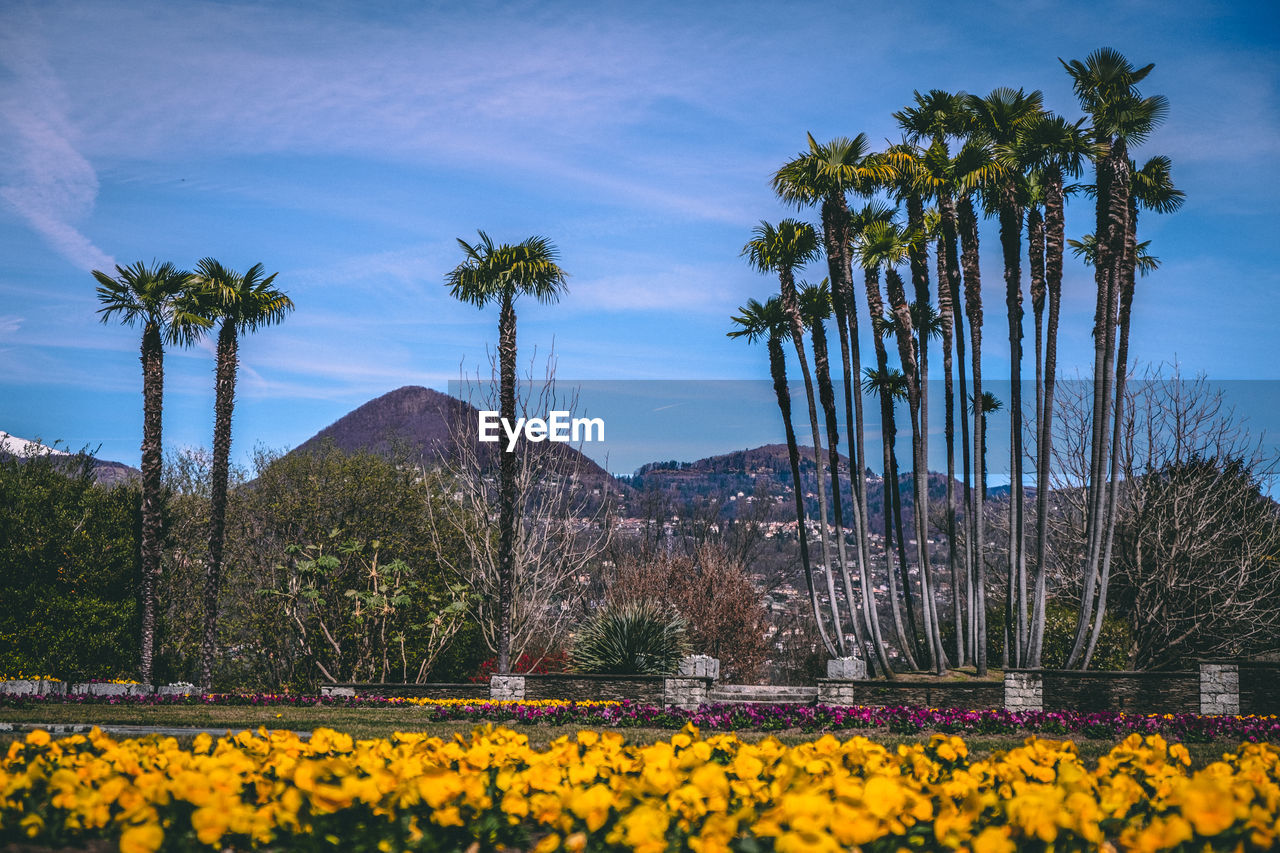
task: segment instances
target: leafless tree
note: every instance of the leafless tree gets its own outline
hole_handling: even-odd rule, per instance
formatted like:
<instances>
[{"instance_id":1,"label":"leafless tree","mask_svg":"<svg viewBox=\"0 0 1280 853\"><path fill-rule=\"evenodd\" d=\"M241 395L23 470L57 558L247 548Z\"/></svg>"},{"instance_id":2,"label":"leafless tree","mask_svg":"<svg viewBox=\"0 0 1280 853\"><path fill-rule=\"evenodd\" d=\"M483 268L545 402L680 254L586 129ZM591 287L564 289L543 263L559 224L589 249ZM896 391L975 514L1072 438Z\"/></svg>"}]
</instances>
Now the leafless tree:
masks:
<instances>
[{"instance_id":1,"label":"leafless tree","mask_svg":"<svg viewBox=\"0 0 1280 853\"><path fill-rule=\"evenodd\" d=\"M1220 391L1202 377L1182 379L1175 369L1169 379L1161 369L1148 370L1142 379L1128 384L1119 444L1121 476L1117 485L1117 523L1113 547L1102 556L1111 573L1094 578L1099 603L1093 622L1099 626L1108 606L1127 619L1130 629L1129 666L1152 670L1176 664L1191 655L1229 655L1273 651L1280 646L1280 507L1266 495L1275 483L1280 461L1239 419ZM1089 462L1089 383L1064 383L1056 408L1054 451L1055 488L1050 501L1049 577L1065 592L1078 595L1086 583L1077 573L1085 547L1086 478ZM1092 630L1084 658L1086 668L1097 645L1098 630Z\"/></svg>"},{"instance_id":2,"label":"leafless tree","mask_svg":"<svg viewBox=\"0 0 1280 853\"><path fill-rule=\"evenodd\" d=\"M599 470L568 444L520 440L516 445L516 519L510 651L513 663L527 654L532 666L562 641L571 625L584 614L584 600L594 570L612 535L612 496L610 478L590 476ZM429 527L443 565L469 586L475 597L473 612L487 647L496 654L499 646L499 574L497 445L478 441L478 410L498 411L498 383L475 376L462 378L457 415L450 420L449 451L436 468L423 470L423 476L437 478L449 499L429 507ZM535 353L524 380L517 389L517 417L547 417L551 411L579 412L578 394L557 391L553 356L546 359L543 377L534 381ZM449 548L450 540L464 543L461 549ZM491 363L494 378L497 374L497 363Z\"/></svg>"}]
</instances>

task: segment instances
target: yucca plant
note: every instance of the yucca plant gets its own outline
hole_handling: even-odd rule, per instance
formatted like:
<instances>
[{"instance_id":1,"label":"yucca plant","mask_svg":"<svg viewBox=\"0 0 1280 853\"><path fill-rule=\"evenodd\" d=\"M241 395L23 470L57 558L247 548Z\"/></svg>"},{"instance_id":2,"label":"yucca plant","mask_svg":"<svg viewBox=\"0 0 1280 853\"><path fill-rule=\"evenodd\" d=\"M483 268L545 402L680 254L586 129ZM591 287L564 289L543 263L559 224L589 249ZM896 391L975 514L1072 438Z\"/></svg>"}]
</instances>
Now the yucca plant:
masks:
<instances>
[{"instance_id":1,"label":"yucca plant","mask_svg":"<svg viewBox=\"0 0 1280 853\"><path fill-rule=\"evenodd\" d=\"M584 627L575 640L573 647L573 670L581 673L631 675L667 675L676 673L683 657L689 653L684 620L651 600L633 603L605 606Z\"/></svg>"}]
</instances>

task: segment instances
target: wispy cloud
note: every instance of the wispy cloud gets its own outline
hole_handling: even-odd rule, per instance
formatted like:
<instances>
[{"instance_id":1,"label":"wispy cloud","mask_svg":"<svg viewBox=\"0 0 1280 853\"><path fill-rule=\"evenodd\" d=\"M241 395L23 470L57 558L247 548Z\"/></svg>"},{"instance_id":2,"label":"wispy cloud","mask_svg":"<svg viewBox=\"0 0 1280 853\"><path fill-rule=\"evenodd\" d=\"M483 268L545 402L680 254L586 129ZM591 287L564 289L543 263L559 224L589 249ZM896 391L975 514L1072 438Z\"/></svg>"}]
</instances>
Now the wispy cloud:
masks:
<instances>
[{"instance_id":1,"label":"wispy cloud","mask_svg":"<svg viewBox=\"0 0 1280 853\"><path fill-rule=\"evenodd\" d=\"M98 177L93 167L75 146L77 131L67 115L69 101L62 83L42 53L42 40L32 29L32 18L15 9L0 37L0 61L13 79L0 96L0 139L13 158L0 179L0 196L58 252L80 269L111 268L115 262L73 224L91 213L98 191Z\"/></svg>"}]
</instances>

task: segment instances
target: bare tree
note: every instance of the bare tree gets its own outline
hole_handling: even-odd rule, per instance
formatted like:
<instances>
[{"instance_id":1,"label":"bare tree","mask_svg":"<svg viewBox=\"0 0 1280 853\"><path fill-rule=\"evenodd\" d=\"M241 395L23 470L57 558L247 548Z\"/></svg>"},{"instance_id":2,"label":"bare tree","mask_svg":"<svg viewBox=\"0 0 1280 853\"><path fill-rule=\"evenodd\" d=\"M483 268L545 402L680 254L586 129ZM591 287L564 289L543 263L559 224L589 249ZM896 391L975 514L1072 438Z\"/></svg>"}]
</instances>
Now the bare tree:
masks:
<instances>
[{"instance_id":1,"label":"bare tree","mask_svg":"<svg viewBox=\"0 0 1280 853\"><path fill-rule=\"evenodd\" d=\"M610 477L591 477L598 469L568 444L521 441L515 446L515 518L510 653L513 662L528 654L534 666L564 638L571 625L582 616L594 566L607 547L612 533L612 499ZM488 649L498 653L500 635L497 446L478 441L478 410L497 411L498 382L480 380L478 375L462 379L462 398L450 423L449 451L436 469L423 471L423 476L436 478L449 498L429 507L429 527L442 563L470 588L476 599L472 611ZM556 389L553 355L547 358L543 378L534 381L535 354L517 392L517 416L547 418L552 411L578 412L577 393L562 395ZM462 549L449 548L449 542L461 539ZM498 365L491 362L494 377Z\"/></svg>"},{"instance_id":2,"label":"bare tree","mask_svg":"<svg viewBox=\"0 0 1280 853\"><path fill-rule=\"evenodd\" d=\"M1130 632L1129 667L1152 670L1177 664L1191 655L1229 655L1274 651L1280 647L1280 579L1273 566L1280 557L1280 507L1267 496L1280 470L1280 460L1249 432L1218 390L1203 377L1183 380L1174 369L1171 379L1158 369L1127 385L1118 444L1117 521L1108 589L1098 589L1099 604L1127 620ZM1077 570L1086 547L1085 525L1087 492L1083 487L1089 467L1089 382L1065 383L1055 408L1054 465L1056 483L1050 502L1050 583L1079 596L1085 585ZM1099 640L1093 631L1082 659L1087 668Z\"/></svg>"}]
</instances>

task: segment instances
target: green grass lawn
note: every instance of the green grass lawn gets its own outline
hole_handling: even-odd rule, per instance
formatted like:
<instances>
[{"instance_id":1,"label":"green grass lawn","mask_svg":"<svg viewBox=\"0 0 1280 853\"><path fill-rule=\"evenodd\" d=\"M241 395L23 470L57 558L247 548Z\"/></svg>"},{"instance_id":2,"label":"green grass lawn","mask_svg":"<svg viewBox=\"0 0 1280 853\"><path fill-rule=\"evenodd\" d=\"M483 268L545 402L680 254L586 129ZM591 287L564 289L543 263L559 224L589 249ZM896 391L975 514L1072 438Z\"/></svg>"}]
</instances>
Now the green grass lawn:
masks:
<instances>
[{"instance_id":1,"label":"green grass lawn","mask_svg":"<svg viewBox=\"0 0 1280 853\"><path fill-rule=\"evenodd\" d=\"M397 731L424 732L444 738L469 733L478 723L461 721L440 722L433 720L434 709L413 707L363 708L192 705L143 707L123 705L52 705L30 708L0 708L0 724L20 724L18 730L0 733L0 744L23 737L31 724L117 725L227 729L233 731L259 728L308 731L321 726L347 732L358 738L386 737ZM584 725L509 724L503 724L527 735L533 747L543 748L558 737L575 734ZM975 758L1021 745L1026 735L1006 735L962 734ZM903 734L881 729L841 729L832 733L841 740L860 735L883 744L926 742L933 733ZM1222 740L1216 742L1187 744L1196 767L1203 766L1238 748L1238 741ZM608 728L592 726L597 731L618 731L629 743L650 743L672 737L673 729L632 727ZM821 734L791 729L771 732L739 731L738 736L748 741L772 736L789 745L816 739ZM1117 741L1074 736L1080 756L1091 761L1110 750Z\"/></svg>"}]
</instances>

